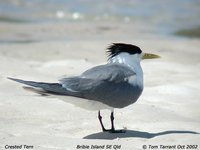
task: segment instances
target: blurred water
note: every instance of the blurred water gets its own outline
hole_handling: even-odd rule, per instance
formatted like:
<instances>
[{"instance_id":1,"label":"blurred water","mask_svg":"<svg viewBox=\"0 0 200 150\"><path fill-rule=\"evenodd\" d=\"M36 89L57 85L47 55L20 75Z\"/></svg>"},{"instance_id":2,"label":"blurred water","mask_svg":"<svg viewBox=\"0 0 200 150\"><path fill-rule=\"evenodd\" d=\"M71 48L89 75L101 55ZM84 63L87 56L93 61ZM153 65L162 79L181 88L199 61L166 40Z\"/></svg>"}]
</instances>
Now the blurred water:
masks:
<instances>
[{"instance_id":1,"label":"blurred water","mask_svg":"<svg viewBox=\"0 0 200 150\"><path fill-rule=\"evenodd\" d=\"M147 26L153 26L158 29L162 32L170 32L179 29L191 27L200 25L200 0L108 0L55 0L0 0L0 21L15 22L35 22L74 21L118 21L126 23L131 23L138 22L143 24Z\"/></svg>"}]
</instances>

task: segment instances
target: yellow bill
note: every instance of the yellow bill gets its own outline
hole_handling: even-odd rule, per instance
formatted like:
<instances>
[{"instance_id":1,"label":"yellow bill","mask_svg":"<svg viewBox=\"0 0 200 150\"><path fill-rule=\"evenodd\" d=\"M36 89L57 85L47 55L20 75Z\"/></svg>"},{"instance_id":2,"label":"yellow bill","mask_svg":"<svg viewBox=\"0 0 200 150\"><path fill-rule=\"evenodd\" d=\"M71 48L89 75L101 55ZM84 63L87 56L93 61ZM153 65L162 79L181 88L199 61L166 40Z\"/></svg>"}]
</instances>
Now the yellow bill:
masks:
<instances>
[{"instance_id":1,"label":"yellow bill","mask_svg":"<svg viewBox=\"0 0 200 150\"><path fill-rule=\"evenodd\" d=\"M148 53L144 53L144 54L142 58L143 59L151 59L160 58L160 56L155 54Z\"/></svg>"}]
</instances>

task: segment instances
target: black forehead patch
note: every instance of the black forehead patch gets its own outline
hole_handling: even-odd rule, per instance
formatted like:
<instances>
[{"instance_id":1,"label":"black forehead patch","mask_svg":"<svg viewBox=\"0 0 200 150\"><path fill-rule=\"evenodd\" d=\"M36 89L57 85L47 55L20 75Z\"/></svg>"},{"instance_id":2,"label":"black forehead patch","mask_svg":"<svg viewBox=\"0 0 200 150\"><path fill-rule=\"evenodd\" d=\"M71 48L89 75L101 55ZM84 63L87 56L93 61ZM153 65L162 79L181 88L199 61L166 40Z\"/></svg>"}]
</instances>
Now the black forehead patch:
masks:
<instances>
[{"instance_id":1,"label":"black forehead patch","mask_svg":"<svg viewBox=\"0 0 200 150\"><path fill-rule=\"evenodd\" d=\"M122 52L126 52L130 54L141 54L142 52L140 48L134 45L122 43L114 43L107 48L108 49L107 52L109 53L109 57L113 57L117 55Z\"/></svg>"}]
</instances>

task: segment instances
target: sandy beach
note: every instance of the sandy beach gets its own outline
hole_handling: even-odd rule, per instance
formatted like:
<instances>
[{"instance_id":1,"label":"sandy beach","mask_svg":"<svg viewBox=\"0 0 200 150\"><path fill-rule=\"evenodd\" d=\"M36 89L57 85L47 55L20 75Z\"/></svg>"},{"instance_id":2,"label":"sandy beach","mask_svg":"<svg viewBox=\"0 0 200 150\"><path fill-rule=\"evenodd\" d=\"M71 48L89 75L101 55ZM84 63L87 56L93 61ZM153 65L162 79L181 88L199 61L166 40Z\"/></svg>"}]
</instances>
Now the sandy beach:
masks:
<instances>
[{"instance_id":1,"label":"sandy beach","mask_svg":"<svg viewBox=\"0 0 200 150\"><path fill-rule=\"evenodd\" d=\"M0 88L0 149L6 149L6 146L11 146L15 145L20 146L29 146L29 149L40 150L58 150L85 149L94 149L99 146L100 147L95 149L106 149L106 145L111 145L111 150L118 149L122 150L127 149L163 149L160 145L169 146L175 146L175 149L186 149L187 145L193 145L200 149L200 86L200 39L196 38L185 38L172 35L157 35L153 29L139 23L100 22L75 22L53 23L16 23L0 22ZM106 52L106 47L113 42L123 42L138 45L145 52L150 52L158 54L163 57L160 59L143 61L142 65L144 73L144 77L145 87L142 95L136 103L125 108L115 110L115 124L117 129L127 128L127 133L118 134L102 133L97 117L97 112L83 109L55 98L46 98L30 92L25 91L20 84L8 80L7 77L11 77L37 81L56 82L64 76L78 75L85 70L91 67L101 64L105 64L107 60ZM110 112L106 110L101 112L104 118L104 123L107 128L111 126L109 119ZM68 97L69 100L76 98Z\"/></svg>"}]
</instances>

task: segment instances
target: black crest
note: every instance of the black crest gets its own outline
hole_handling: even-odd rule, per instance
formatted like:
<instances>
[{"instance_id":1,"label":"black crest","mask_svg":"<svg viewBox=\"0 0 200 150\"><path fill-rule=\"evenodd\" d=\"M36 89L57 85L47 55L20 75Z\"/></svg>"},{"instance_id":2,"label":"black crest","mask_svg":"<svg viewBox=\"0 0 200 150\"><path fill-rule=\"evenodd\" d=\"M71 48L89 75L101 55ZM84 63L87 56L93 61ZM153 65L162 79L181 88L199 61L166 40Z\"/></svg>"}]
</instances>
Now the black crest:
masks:
<instances>
[{"instance_id":1,"label":"black crest","mask_svg":"<svg viewBox=\"0 0 200 150\"><path fill-rule=\"evenodd\" d=\"M138 54L142 53L141 49L138 47L134 45L122 43L114 43L108 47L108 51L106 51L110 54L109 55L110 58L115 56L122 52L126 52L130 54L134 54L138 53Z\"/></svg>"}]
</instances>

